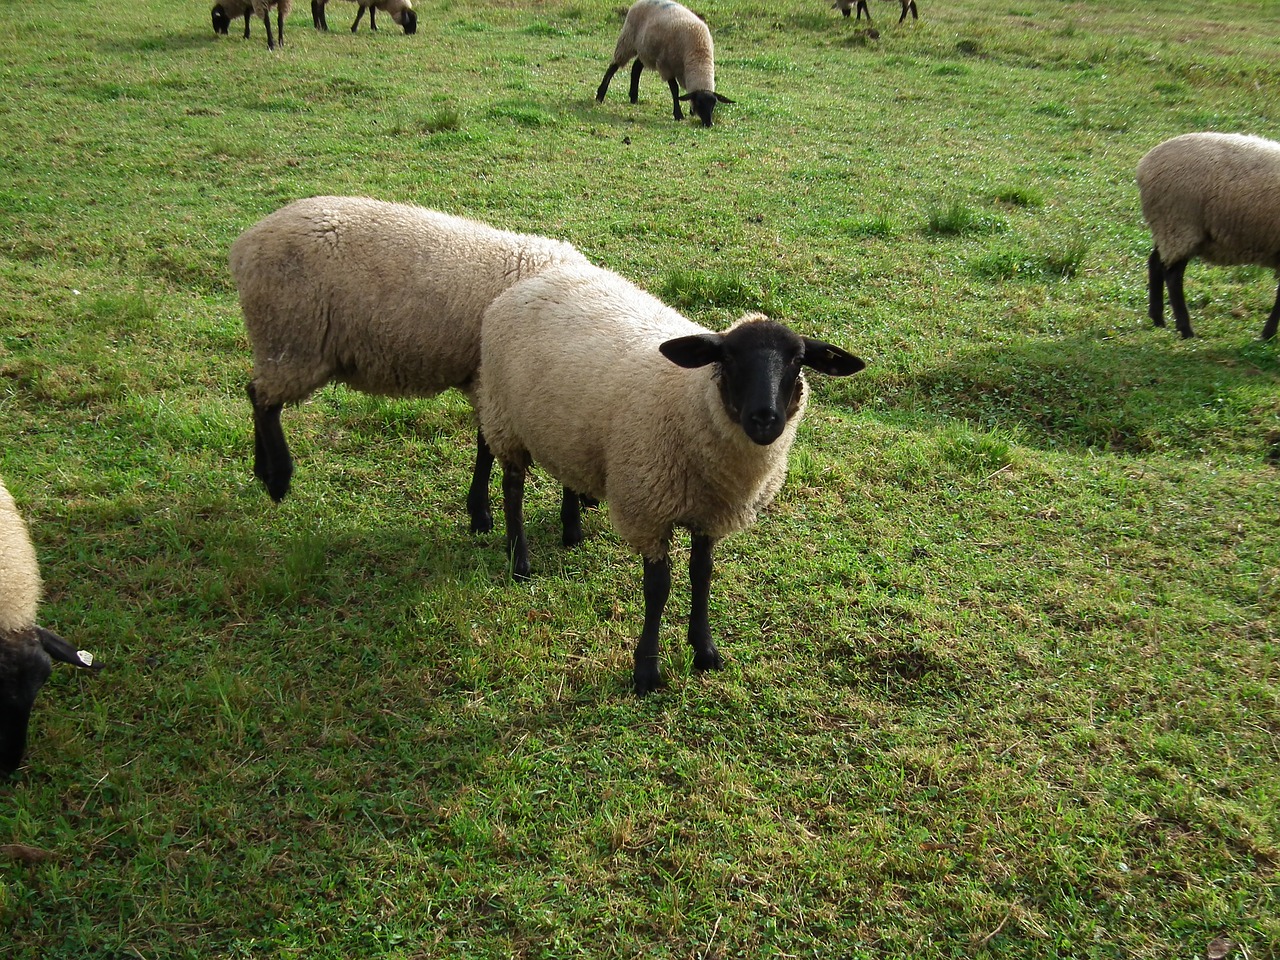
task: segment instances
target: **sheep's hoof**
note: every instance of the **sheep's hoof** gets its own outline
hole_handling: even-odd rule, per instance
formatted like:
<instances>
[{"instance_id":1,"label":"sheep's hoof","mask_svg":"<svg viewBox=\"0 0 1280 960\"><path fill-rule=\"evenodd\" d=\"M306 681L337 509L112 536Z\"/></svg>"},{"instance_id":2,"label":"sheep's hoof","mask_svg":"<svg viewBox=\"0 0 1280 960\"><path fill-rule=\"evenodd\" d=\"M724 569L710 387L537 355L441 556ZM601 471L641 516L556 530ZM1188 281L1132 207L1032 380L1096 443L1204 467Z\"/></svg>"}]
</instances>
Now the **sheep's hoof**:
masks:
<instances>
[{"instance_id":1,"label":"sheep's hoof","mask_svg":"<svg viewBox=\"0 0 1280 960\"><path fill-rule=\"evenodd\" d=\"M718 650L713 647L705 651L695 651L693 662L694 669L700 672L724 670L724 661Z\"/></svg>"},{"instance_id":2,"label":"sheep's hoof","mask_svg":"<svg viewBox=\"0 0 1280 960\"><path fill-rule=\"evenodd\" d=\"M476 515L472 515L470 521L470 532L473 534L483 534L491 532L493 528L493 519L491 513L486 512Z\"/></svg>"},{"instance_id":3,"label":"sheep's hoof","mask_svg":"<svg viewBox=\"0 0 1280 960\"><path fill-rule=\"evenodd\" d=\"M633 674L634 689L636 696L641 697L665 687L665 682L657 665L653 664L645 667L637 665Z\"/></svg>"}]
</instances>

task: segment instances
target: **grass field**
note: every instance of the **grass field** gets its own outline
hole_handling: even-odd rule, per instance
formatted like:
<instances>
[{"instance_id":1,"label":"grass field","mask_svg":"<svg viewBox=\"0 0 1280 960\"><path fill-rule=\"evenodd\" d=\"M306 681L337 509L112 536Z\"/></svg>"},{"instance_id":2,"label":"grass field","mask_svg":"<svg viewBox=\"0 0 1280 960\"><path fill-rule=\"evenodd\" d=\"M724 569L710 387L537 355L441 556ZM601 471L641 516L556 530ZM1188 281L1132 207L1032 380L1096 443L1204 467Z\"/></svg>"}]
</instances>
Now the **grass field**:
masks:
<instances>
[{"instance_id":1,"label":"grass field","mask_svg":"<svg viewBox=\"0 0 1280 960\"><path fill-rule=\"evenodd\" d=\"M29 517L47 585L42 620L108 665L97 677L59 668L37 701L26 765L0 791L0 842L44 851L37 863L0 856L0 955L15 958L1180 957L1280 958L1280 346L1257 339L1276 289L1269 271L1192 265L1186 287L1198 338L1185 342L1145 318L1146 233L1132 176L1138 157L1167 136L1209 128L1280 138L1280 6L1255 0L920 0L921 20L897 25L897 4L872 3L878 39L819 0L706 0L724 104L712 129L672 121L666 86L647 71L633 107L621 72L603 105L593 101L621 22L617 3L419 0L419 33L348 31L355 5L329 4L330 34L314 32L300 3L275 54L263 35L213 37L207 3L0 3L0 474ZM464 397L386 401L330 385L283 417L298 464L291 496L275 506L252 477L248 347L225 257L238 232L289 200L323 192L409 201L564 239L713 328L757 307L864 357L867 371L814 386L783 494L757 525L719 547L711 613L727 671L694 676L682 641L688 581L677 575L663 638L668 689L639 701L628 690L641 613L640 564L595 510L579 551L560 549L555 480L535 474L527 507L535 578L509 582L500 533L471 537L463 504L474 434Z\"/></svg>"}]
</instances>

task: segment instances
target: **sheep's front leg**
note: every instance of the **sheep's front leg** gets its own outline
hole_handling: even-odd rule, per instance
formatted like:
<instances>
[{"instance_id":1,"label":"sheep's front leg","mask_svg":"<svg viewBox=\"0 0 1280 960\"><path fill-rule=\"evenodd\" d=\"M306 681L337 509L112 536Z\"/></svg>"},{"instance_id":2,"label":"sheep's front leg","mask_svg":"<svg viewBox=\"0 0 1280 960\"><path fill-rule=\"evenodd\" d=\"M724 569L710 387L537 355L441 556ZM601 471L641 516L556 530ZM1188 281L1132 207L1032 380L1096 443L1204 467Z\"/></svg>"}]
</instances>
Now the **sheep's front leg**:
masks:
<instances>
[{"instance_id":1,"label":"sheep's front leg","mask_svg":"<svg viewBox=\"0 0 1280 960\"><path fill-rule=\"evenodd\" d=\"M318 30L328 31L327 19L325 8L326 4L325 0L312 0L311 6L313 17L313 27Z\"/></svg>"},{"instance_id":2,"label":"sheep's front leg","mask_svg":"<svg viewBox=\"0 0 1280 960\"><path fill-rule=\"evenodd\" d=\"M659 561L644 560L643 575L643 588L645 609L643 629L635 650L633 680L636 694L641 697L664 686L658 663L659 633L662 617L669 594L671 581L669 557L665 556Z\"/></svg>"},{"instance_id":3,"label":"sheep's front leg","mask_svg":"<svg viewBox=\"0 0 1280 960\"><path fill-rule=\"evenodd\" d=\"M676 80L673 78L668 82L673 100L673 110L674 120L681 121L684 117L679 100L679 88Z\"/></svg>"},{"instance_id":4,"label":"sheep's front leg","mask_svg":"<svg viewBox=\"0 0 1280 960\"><path fill-rule=\"evenodd\" d=\"M1165 327L1164 308L1164 268L1157 249L1153 248L1148 260L1148 271L1149 317L1157 327Z\"/></svg>"},{"instance_id":5,"label":"sheep's front leg","mask_svg":"<svg viewBox=\"0 0 1280 960\"><path fill-rule=\"evenodd\" d=\"M688 632L688 640L694 652L693 665L697 671L722 670L724 665L722 657L712 640L709 621L709 602L715 540L708 536L695 534L692 538L692 544L689 565L691 592L691 608Z\"/></svg>"},{"instance_id":6,"label":"sheep's front leg","mask_svg":"<svg viewBox=\"0 0 1280 960\"><path fill-rule=\"evenodd\" d=\"M276 45L271 26L269 14L269 10L263 12L264 24L268 48L270 50L274 50Z\"/></svg>"},{"instance_id":7,"label":"sheep's front leg","mask_svg":"<svg viewBox=\"0 0 1280 960\"><path fill-rule=\"evenodd\" d=\"M358 25L365 12L366 7L359 6L357 16L351 28L351 32L355 33L357 31ZM372 14L370 18L372 20Z\"/></svg>"},{"instance_id":8,"label":"sheep's front leg","mask_svg":"<svg viewBox=\"0 0 1280 960\"><path fill-rule=\"evenodd\" d=\"M489 483L494 457L481 431L477 429L476 456L472 479L467 498L467 509L470 519L470 529L472 533L486 533L492 530L493 523L489 495Z\"/></svg>"},{"instance_id":9,"label":"sheep's front leg","mask_svg":"<svg viewBox=\"0 0 1280 960\"><path fill-rule=\"evenodd\" d=\"M278 43L282 48L285 44L284 30L285 14L284 10L282 6L277 6L277 23Z\"/></svg>"},{"instance_id":10,"label":"sheep's front leg","mask_svg":"<svg viewBox=\"0 0 1280 960\"><path fill-rule=\"evenodd\" d=\"M261 405L257 399L255 387L251 381L245 388L252 404L253 416L255 453L254 460L254 473L263 484L274 501L280 502L289 490L294 467L280 421L282 404Z\"/></svg>"},{"instance_id":11,"label":"sheep's front leg","mask_svg":"<svg viewBox=\"0 0 1280 960\"><path fill-rule=\"evenodd\" d=\"M635 105L638 101L639 83L644 66L641 60L637 58L634 63L631 73L629 93L630 102Z\"/></svg>"},{"instance_id":12,"label":"sheep's front leg","mask_svg":"<svg viewBox=\"0 0 1280 960\"><path fill-rule=\"evenodd\" d=\"M1164 269L1165 281L1167 286L1170 309L1174 316L1177 329L1184 339L1194 337L1184 294L1183 285L1185 269L1188 261L1184 259L1173 264L1165 265Z\"/></svg>"},{"instance_id":13,"label":"sheep's front leg","mask_svg":"<svg viewBox=\"0 0 1280 960\"><path fill-rule=\"evenodd\" d=\"M860 19L865 15L869 23L871 22L871 15L868 7L867 0L858 0L856 7L857 11L857 15L856 19ZM849 15L846 9L845 14L846 18Z\"/></svg>"},{"instance_id":14,"label":"sheep's front leg","mask_svg":"<svg viewBox=\"0 0 1280 960\"><path fill-rule=\"evenodd\" d=\"M523 495L526 471L525 466L504 463L503 478L504 514L506 525L506 544L513 580L522 581L530 580L530 567L523 518Z\"/></svg>"},{"instance_id":15,"label":"sheep's front leg","mask_svg":"<svg viewBox=\"0 0 1280 960\"><path fill-rule=\"evenodd\" d=\"M251 10L246 10L244 17L244 32L243 36L247 41L250 37Z\"/></svg>"}]
</instances>

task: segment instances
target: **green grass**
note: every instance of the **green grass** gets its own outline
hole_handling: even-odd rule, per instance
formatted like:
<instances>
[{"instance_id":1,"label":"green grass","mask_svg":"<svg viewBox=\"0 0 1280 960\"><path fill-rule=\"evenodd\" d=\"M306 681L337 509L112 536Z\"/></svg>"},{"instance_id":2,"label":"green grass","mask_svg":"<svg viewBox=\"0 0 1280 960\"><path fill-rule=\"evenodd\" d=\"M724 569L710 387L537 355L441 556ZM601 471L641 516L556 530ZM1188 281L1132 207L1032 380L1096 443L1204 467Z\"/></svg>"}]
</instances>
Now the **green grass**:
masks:
<instances>
[{"instance_id":1,"label":"green grass","mask_svg":"<svg viewBox=\"0 0 1280 960\"><path fill-rule=\"evenodd\" d=\"M1253 960L1280 957L1280 361L1257 337L1276 290L1269 271L1192 264L1186 285L1198 339L1150 327L1134 164L1162 138L1202 128L1280 135L1274 4L1253 0L924 4L916 24L875 3L877 39L816 0L702 5L718 47L716 127L672 122L666 85L646 70L636 106L618 78L603 105L593 99L620 26L618 3L419 2L419 30L318 34L295 8L284 51L211 33L207 7L142 0L97 17L91 4L5 6L0 48L0 474L29 516L47 584L43 620L109 665L98 677L57 670L38 700L26 767L0 791L0 841L47 852L30 866L0 853L0 953L15 958L841 957L1201 957L1219 937ZM758 307L865 357L868 369L847 381L816 378L786 488L756 527L720 545L711 610L727 671L691 676L681 638L689 595L678 575L663 635L669 689L639 702L626 689L641 617L640 564L591 510L580 550L560 549L555 480L536 474L526 503L535 579L509 583L500 534L469 536L463 503L474 434L465 399L379 400L331 385L283 417L298 467L291 496L273 505L250 473L249 352L225 258L238 232L291 199L319 193L362 194L422 204L565 239L714 328Z\"/></svg>"}]
</instances>

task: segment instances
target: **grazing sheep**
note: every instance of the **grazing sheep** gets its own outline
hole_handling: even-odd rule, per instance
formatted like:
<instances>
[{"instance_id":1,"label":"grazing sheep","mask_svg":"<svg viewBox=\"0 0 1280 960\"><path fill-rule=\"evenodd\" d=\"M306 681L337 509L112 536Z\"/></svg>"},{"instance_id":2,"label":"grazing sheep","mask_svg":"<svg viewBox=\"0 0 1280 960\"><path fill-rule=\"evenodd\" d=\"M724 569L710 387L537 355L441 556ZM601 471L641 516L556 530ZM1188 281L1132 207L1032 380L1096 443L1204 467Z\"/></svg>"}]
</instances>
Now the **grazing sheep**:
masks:
<instances>
[{"instance_id":1,"label":"grazing sheep","mask_svg":"<svg viewBox=\"0 0 1280 960\"><path fill-rule=\"evenodd\" d=\"M86 669L94 667L90 653L76 650L58 635L35 623L42 584L37 562L27 528L10 494L0 480L0 777L6 777L17 769L24 756L30 716L37 694L51 673L54 658Z\"/></svg>"},{"instance_id":2,"label":"grazing sheep","mask_svg":"<svg viewBox=\"0 0 1280 960\"><path fill-rule=\"evenodd\" d=\"M393 396L432 396L454 386L470 396L480 356L480 325L485 308L502 290L552 264L588 262L572 245L543 237L506 232L477 222L418 207L363 198L322 196L292 202L247 229L232 245L229 257L254 355L253 377L247 388L253 407L255 446L254 471L276 502L287 494L294 467L279 420L283 403L301 401L321 386L335 380L369 393ZM487 486L492 459L482 433L477 435L476 465L467 502L473 532L486 532L492 527Z\"/></svg>"},{"instance_id":3,"label":"grazing sheep","mask_svg":"<svg viewBox=\"0 0 1280 960\"><path fill-rule=\"evenodd\" d=\"M587 265L553 266L503 293L485 313L476 404L485 436L503 467L504 510L513 577L528 579L529 564L521 501L527 467L536 462L566 487L609 502L612 526L643 558L644 625L635 652L634 687L642 695L662 685L657 656L659 628L670 585L669 548L674 526L686 527L692 534L690 569L692 604L688 633L696 670L721 669L722 660L711 637L708 613L713 548L718 539L748 526L779 490L785 477L788 452L808 398L802 365L838 377L863 369L864 362L837 347L801 336L759 314L746 314L723 335L704 329L614 273Z\"/></svg>"},{"instance_id":4,"label":"grazing sheep","mask_svg":"<svg viewBox=\"0 0 1280 960\"><path fill-rule=\"evenodd\" d=\"M730 103L734 101L715 92L713 43L708 27L696 14L672 0L639 0L629 8L611 62L597 91L596 102L603 102L610 82L617 70L636 57L630 84L630 101L637 104L640 74L645 66L655 69L671 89L674 119L683 120L680 101L690 101L693 111L707 128L712 125L712 113L717 102ZM678 95L680 86L688 92L682 96Z\"/></svg>"},{"instance_id":5,"label":"grazing sheep","mask_svg":"<svg viewBox=\"0 0 1280 960\"><path fill-rule=\"evenodd\" d=\"M1143 216L1152 231L1154 245L1148 260L1149 315L1156 326L1164 326L1163 287L1167 285L1170 306L1179 332L1185 339L1194 336L1183 291L1184 270L1194 256L1221 265L1254 264L1280 270L1280 143L1249 135L1202 132L1177 136L1154 147L1140 161L1136 169ZM1262 339L1274 338L1280 318L1280 288L1263 330Z\"/></svg>"},{"instance_id":6,"label":"grazing sheep","mask_svg":"<svg viewBox=\"0 0 1280 960\"><path fill-rule=\"evenodd\" d=\"M845 18L849 18L856 1L857 19L861 19L864 12L870 24L872 18L868 7L867 0L837 0L832 5L832 9L839 9ZM919 19L915 0L898 0L902 10L898 23L903 23L909 11L914 19Z\"/></svg>"},{"instance_id":7,"label":"grazing sheep","mask_svg":"<svg viewBox=\"0 0 1280 960\"><path fill-rule=\"evenodd\" d=\"M215 34L228 35L231 22L237 18L243 16L244 22L244 39L250 39L250 20L253 9L252 0L219 0L212 8L212 24Z\"/></svg>"},{"instance_id":8,"label":"grazing sheep","mask_svg":"<svg viewBox=\"0 0 1280 960\"><path fill-rule=\"evenodd\" d=\"M359 9L355 20L351 27L351 32L356 32L360 21L367 8L369 15L369 25L371 30L377 30L374 10L380 10L392 17L393 21L402 26L405 34L415 34L417 29L417 15L412 6L411 0L350 0L359 4ZM327 31L328 27L325 11L328 0L312 0L313 27Z\"/></svg>"}]
</instances>

